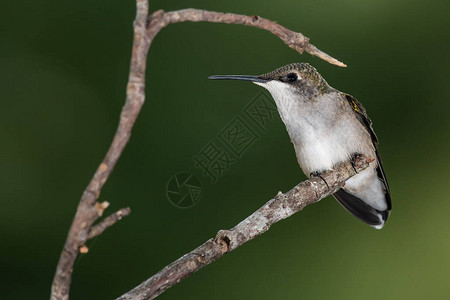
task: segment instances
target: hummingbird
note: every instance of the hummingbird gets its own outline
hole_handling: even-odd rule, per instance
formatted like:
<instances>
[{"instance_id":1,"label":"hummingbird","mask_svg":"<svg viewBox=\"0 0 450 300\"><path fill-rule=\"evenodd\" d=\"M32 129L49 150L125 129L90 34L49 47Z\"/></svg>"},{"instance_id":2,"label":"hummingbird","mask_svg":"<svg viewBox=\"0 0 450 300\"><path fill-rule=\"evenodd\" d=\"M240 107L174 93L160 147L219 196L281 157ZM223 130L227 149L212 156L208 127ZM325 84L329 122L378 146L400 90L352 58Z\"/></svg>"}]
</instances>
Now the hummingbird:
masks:
<instances>
[{"instance_id":1,"label":"hummingbird","mask_svg":"<svg viewBox=\"0 0 450 300\"><path fill-rule=\"evenodd\" d=\"M381 229L387 221L391 208L391 200L389 186L383 168L377 145L378 139L372 127L372 123L361 103L352 96L342 92L330 86L314 67L306 63L293 63L258 76L240 75L211 75L209 79L241 80L250 81L268 90L274 99L280 116L285 125L290 138L293 144L298 162L303 172L308 176L318 176L326 170L330 170L339 163L349 160L353 162L358 155L365 155L376 159L367 168L347 180L342 188L333 194L334 198L348 211L362 221L377 229Z\"/></svg>"}]
</instances>

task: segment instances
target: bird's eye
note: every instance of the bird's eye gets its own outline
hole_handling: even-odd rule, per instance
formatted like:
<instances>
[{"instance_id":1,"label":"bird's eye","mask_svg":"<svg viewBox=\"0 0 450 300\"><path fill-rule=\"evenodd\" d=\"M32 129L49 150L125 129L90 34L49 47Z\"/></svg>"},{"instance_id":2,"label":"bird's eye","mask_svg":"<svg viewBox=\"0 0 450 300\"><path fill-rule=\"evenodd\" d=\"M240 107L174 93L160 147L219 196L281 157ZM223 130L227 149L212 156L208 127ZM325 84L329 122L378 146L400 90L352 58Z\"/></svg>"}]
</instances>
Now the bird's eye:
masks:
<instances>
[{"instance_id":1,"label":"bird's eye","mask_svg":"<svg viewBox=\"0 0 450 300\"><path fill-rule=\"evenodd\" d=\"M298 77L297 74L293 73L289 73L286 77L286 78L288 82L292 83L296 81L297 81Z\"/></svg>"}]
</instances>

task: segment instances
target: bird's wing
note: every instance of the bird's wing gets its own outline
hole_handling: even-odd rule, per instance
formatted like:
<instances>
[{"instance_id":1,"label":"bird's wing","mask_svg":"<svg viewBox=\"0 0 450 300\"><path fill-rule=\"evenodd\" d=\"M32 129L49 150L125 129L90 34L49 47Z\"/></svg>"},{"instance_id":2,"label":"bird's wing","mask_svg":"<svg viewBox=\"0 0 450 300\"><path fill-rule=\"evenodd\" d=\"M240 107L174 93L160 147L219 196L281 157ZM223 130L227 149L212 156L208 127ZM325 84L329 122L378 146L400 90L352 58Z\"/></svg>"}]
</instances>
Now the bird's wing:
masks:
<instances>
[{"instance_id":1,"label":"bird's wing","mask_svg":"<svg viewBox=\"0 0 450 300\"><path fill-rule=\"evenodd\" d=\"M372 128L372 122L368 116L365 109L359 101L357 100L352 96L347 94L343 94L344 97L347 101L351 107L357 118L370 134L373 143L376 149L378 143L378 139L375 133Z\"/></svg>"},{"instance_id":2,"label":"bird's wing","mask_svg":"<svg viewBox=\"0 0 450 300\"><path fill-rule=\"evenodd\" d=\"M356 117L369 133L371 137L376 153L377 165L376 171L379 178L383 183L385 187L386 193L386 199L388 207L388 210L391 210L391 200L389 186L385 175L380 156L378 152L378 139L372 127L372 122L368 116L365 109L359 101L352 96L347 94L343 94L343 96L347 101L351 107Z\"/></svg>"}]
</instances>

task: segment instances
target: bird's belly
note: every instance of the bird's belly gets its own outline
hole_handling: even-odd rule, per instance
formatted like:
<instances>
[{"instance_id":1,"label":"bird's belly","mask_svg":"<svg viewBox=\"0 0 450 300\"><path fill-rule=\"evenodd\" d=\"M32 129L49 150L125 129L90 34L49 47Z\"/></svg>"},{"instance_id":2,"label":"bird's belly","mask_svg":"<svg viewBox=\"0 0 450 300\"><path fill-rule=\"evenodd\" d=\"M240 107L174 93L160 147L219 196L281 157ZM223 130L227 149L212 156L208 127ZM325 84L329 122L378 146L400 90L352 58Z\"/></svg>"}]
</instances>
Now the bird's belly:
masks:
<instances>
[{"instance_id":1,"label":"bird's belly","mask_svg":"<svg viewBox=\"0 0 450 300\"><path fill-rule=\"evenodd\" d=\"M298 162L304 173L308 176L313 172L320 172L331 169L337 164L351 158L354 153L364 154L375 158L375 152L370 138L366 132L350 129L344 127L339 130L324 132L318 132L300 137L296 136L292 136Z\"/></svg>"},{"instance_id":2,"label":"bird's belly","mask_svg":"<svg viewBox=\"0 0 450 300\"><path fill-rule=\"evenodd\" d=\"M327 139L318 139L297 145L294 143L296 154L299 164L303 171L308 177L311 172L320 172L331 169L338 163L350 159L351 155L350 150L345 148L338 142L334 139L331 138Z\"/></svg>"},{"instance_id":3,"label":"bird's belly","mask_svg":"<svg viewBox=\"0 0 450 300\"><path fill-rule=\"evenodd\" d=\"M314 111L304 112L299 111L299 116L294 118L286 112L279 111L295 149L297 159L304 173L308 176L313 172L320 172L331 169L337 164L343 161L350 159L353 154L357 153L375 157L375 150L370 135L360 122L352 115L349 116L344 114L335 117L324 114L314 114Z\"/></svg>"},{"instance_id":4,"label":"bird's belly","mask_svg":"<svg viewBox=\"0 0 450 300\"><path fill-rule=\"evenodd\" d=\"M323 134L310 134L305 140L305 134L302 139L292 136L297 158L300 166L307 177L314 172L321 172L332 169L336 165L344 161L351 159L352 155L356 153L362 154L376 158L375 150L369 137L363 134L356 134L353 130L350 135L349 132L341 129L340 131L335 131L331 134L327 136ZM377 162L373 161L367 169L347 180L344 190L361 199L366 203L378 210L382 211L386 209L385 192L381 182L377 176L376 170Z\"/></svg>"}]
</instances>

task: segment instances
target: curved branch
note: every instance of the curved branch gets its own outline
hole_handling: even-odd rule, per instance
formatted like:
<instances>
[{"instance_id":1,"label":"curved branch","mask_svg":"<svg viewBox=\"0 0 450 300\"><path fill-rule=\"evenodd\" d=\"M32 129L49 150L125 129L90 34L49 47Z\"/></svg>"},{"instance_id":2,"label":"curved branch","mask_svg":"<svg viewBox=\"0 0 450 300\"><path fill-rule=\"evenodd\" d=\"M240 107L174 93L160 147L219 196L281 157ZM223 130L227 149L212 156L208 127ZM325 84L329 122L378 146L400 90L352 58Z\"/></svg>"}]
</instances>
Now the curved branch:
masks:
<instances>
[{"instance_id":1,"label":"curved branch","mask_svg":"<svg viewBox=\"0 0 450 300\"><path fill-rule=\"evenodd\" d=\"M322 51L313 45L309 43L309 39L301 33L292 31L284 27L273 21L257 16L249 16L231 13L226 13L209 11L197 9L185 9L171 12L165 12L161 10L156 12L152 15L154 19L159 19L159 24L151 24L154 30L155 25L158 27L158 31L162 28L170 24L185 22L207 22L214 23L237 24L254 27L268 31L278 37L289 47L295 50L301 54L305 51L330 63L342 67L346 67L345 64Z\"/></svg>"},{"instance_id":2,"label":"curved branch","mask_svg":"<svg viewBox=\"0 0 450 300\"><path fill-rule=\"evenodd\" d=\"M132 290L115 300L148 300L153 299L169 288L203 267L213 262L225 254L234 250L243 244L267 231L273 224L286 218L301 210L308 205L315 203L339 190L348 178L365 169L375 159L362 156L356 158L354 166L349 162L344 162L332 170L324 172L318 177L314 177L299 184L286 193L279 192L277 196L269 201L263 206L230 230L220 230L215 239L210 239L200 246L169 265Z\"/></svg>"},{"instance_id":3,"label":"curved branch","mask_svg":"<svg viewBox=\"0 0 450 300\"><path fill-rule=\"evenodd\" d=\"M84 254L87 248L83 245L89 238L102 232L104 228L99 226L114 224L113 217L106 218L104 221L93 227L94 222L102 215L106 203L98 204L97 200L104 185L116 164L129 140L133 126L145 100L145 78L148 50L155 36L161 29L170 24L188 21L197 22L201 21L218 23L239 24L260 28L269 31L284 41L287 45L300 53L306 51L338 66L346 66L344 64L321 51L309 43L309 39L300 33L294 32L272 21L256 16L248 16L192 9L188 9L170 12L159 10L148 16L148 0L137 0L137 11L134 23L134 37L125 104L121 112L119 124L112 142L106 155L81 197L58 263L52 285L51 300L68 300L74 262L81 248Z\"/></svg>"}]
</instances>

